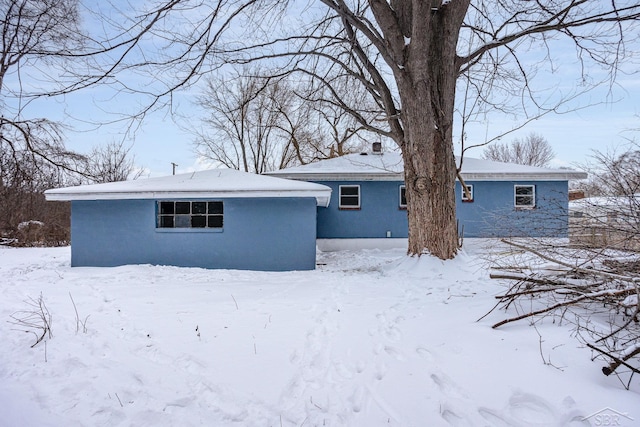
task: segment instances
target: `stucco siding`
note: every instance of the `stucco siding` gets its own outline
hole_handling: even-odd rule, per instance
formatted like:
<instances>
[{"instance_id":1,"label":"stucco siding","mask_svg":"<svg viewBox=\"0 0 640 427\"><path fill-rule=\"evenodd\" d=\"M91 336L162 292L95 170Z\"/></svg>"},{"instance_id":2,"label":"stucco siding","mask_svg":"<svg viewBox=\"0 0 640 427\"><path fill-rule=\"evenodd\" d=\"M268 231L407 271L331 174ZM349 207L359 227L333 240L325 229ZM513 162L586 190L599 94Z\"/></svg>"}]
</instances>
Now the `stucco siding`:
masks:
<instances>
[{"instance_id":1,"label":"stucco siding","mask_svg":"<svg viewBox=\"0 0 640 427\"><path fill-rule=\"evenodd\" d=\"M389 231L391 237L407 237L408 231L407 211L399 208L399 187L403 182L385 181L347 181L341 182L317 181L322 184L332 188L331 200L328 208L318 210L318 217L317 232L318 238L386 238ZM359 185L361 206L356 210L339 208L339 185Z\"/></svg>"},{"instance_id":2,"label":"stucco siding","mask_svg":"<svg viewBox=\"0 0 640 427\"><path fill-rule=\"evenodd\" d=\"M461 201L461 186L456 182L456 207L460 228L465 237L567 237L568 187L567 181L470 181L466 183L473 186L473 202L465 202ZM399 207L399 187L404 183L400 181L315 181L332 188L331 202L328 208L318 209L317 235L320 239L353 238L406 238L408 234L407 211ZM516 185L534 185L536 190L536 206L532 209L516 209L514 205L514 187ZM360 185L360 209L354 210L339 208L339 185Z\"/></svg>"},{"instance_id":3,"label":"stucco siding","mask_svg":"<svg viewBox=\"0 0 640 427\"><path fill-rule=\"evenodd\" d=\"M462 202L461 185L456 182L456 210L459 223L465 237L552 237L563 238L568 236L568 183L564 181L486 181L478 182L468 181L467 185L473 185L473 202ZM535 185L535 207L531 209L516 209L514 205L514 185Z\"/></svg>"},{"instance_id":4,"label":"stucco siding","mask_svg":"<svg viewBox=\"0 0 640 427\"><path fill-rule=\"evenodd\" d=\"M224 225L222 229L156 229L156 200L126 200L72 201L72 266L113 266L129 264L149 264L194 267L240 269L275 271L315 269L316 251L316 199L310 198L266 198L224 199Z\"/></svg>"}]
</instances>

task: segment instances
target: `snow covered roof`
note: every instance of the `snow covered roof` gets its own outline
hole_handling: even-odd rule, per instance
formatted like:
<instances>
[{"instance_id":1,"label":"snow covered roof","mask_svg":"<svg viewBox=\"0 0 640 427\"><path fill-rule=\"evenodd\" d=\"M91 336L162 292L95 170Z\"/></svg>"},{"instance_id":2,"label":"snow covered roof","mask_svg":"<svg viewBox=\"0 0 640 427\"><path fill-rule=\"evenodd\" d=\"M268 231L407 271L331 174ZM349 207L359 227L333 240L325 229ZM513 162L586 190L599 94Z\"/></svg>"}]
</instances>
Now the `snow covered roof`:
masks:
<instances>
[{"instance_id":1,"label":"snow covered roof","mask_svg":"<svg viewBox=\"0 0 640 427\"><path fill-rule=\"evenodd\" d=\"M325 185L290 180L243 172L231 169L214 169L204 171L154 178L52 189L45 191L46 200L56 201L85 200L146 199L179 198L230 198L295 197L315 197L319 206L328 206L331 193L331 189Z\"/></svg>"},{"instance_id":2,"label":"snow covered roof","mask_svg":"<svg viewBox=\"0 0 640 427\"><path fill-rule=\"evenodd\" d=\"M315 163L285 169L268 173L268 175L300 180L326 180L330 181L347 180L403 180L403 164L401 154L392 152L378 154L366 153L349 155L320 161ZM474 158L464 157L462 171L462 177L466 180L500 181L507 180L532 180L561 181L573 179L587 179L587 174L579 171L560 169L552 169L498 162ZM458 157L455 162L460 162Z\"/></svg>"}]
</instances>

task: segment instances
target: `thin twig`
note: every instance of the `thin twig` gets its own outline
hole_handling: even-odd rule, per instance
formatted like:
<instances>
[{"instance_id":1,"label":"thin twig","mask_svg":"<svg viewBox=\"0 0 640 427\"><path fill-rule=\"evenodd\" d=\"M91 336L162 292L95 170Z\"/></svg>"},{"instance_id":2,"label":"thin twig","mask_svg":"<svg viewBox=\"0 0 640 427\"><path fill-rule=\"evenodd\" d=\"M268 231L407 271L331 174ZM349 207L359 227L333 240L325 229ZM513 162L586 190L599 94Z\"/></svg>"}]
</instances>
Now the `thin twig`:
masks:
<instances>
[{"instance_id":1,"label":"thin twig","mask_svg":"<svg viewBox=\"0 0 640 427\"><path fill-rule=\"evenodd\" d=\"M116 396L121 407L123 407L123 405L116 391L115 396Z\"/></svg>"},{"instance_id":2,"label":"thin twig","mask_svg":"<svg viewBox=\"0 0 640 427\"><path fill-rule=\"evenodd\" d=\"M76 317L76 335L79 331L79 327L80 323L78 311L76 306L75 302L72 297L71 292L69 292L69 295L73 305Z\"/></svg>"}]
</instances>

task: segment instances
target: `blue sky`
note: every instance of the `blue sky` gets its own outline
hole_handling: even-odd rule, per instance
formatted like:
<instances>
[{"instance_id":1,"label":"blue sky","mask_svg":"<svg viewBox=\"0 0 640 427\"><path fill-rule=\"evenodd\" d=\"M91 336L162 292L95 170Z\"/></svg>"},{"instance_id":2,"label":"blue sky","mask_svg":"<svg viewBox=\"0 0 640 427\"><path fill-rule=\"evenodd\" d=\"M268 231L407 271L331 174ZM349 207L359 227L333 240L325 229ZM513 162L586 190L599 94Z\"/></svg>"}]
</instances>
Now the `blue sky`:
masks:
<instances>
[{"instance_id":1,"label":"blue sky","mask_svg":"<svg viewBox=\"0 0 640 427\"><path fill-rule=\"evenodd\" d=\"M66 132L68 148L87 154L93 146L123 140L130 146L137 165L145 170L144 176L159 176L172 173L172 162L178 164L177 172L185 172L208 167L193 152L194 134L189 131L200 124L197 119L202 113L191 102L199 92L177 93L174 97L174 110L178 115L173 117L165 111L149 115L133 133L121 123L96 127L93 123L104 122L134 109L140 101L134 97L121 95L117 97L107 88L102 87L73 94L57 100L41 100L29 107L32 114L63 121L76 130ZM548 114L530 123L525 127L502 138L501 142L509 142L515 138L521 138L532 132L542 135L549 141L557 154L552 166L574 166L586 162L593 150L603 151L625 143L627 138L634 138L640 126L638 116L640 112L640 76L636 74L637 65L631 62L624 65L614 86L604 85L562 107L563 114ZM580 78L579 67L573 49L561 45L557 52L553 72L538 74L536 78L540 94L552 102L561 94L566 95L572 92ZM493 112L467 129L467 140L471 143L480 143L510 129L517 127L525 120L524 116L515 117ZM591 69L586 71L588 77L598 80L602 78L602 70ZM640 43L633 41L631 53L636 56L640 53ZM466 152L469 157L481 157L482 148ZM527 52L533 64L539 60L536 52Z\"/></svg>"},{"instance_id":2,"label":"blue sky","mask_svg":"<svg viewBox=\"0 0 640 427\"><path fill-rule=\"evenodd\" d=\"M558 167L575 167L586 162L594 150L604 151L626 143L626 138L634 138L639 133L633 131L640 128L640 79L629 79L619 83L626 86L615 86L611 95L608 87L603 87L565 107L568 111L594 102L599 104L560 114L550 113L530 123L523 128L502 138L499 142L509 142L515 138L523 138L533 131L545 137L555 150L556 158L551 165ZM96 144L102 144L123 139L132 149L137 165L145 170L144 176L159 176L172 173L172 162L178 164L178 172L185 172L205 168L209 165L196 157L192 144L195 136L188 130L199 125L197 117L203 113L193 106L189 96L177 96L178 102L175 109L180 117L173 118L167 113L155 113L144 120L136 131L127 135L122 123L95 129L87 124L75 124L79 128L89 129L85 132L67 132L69 148L87 153ZM484 121L468 128L468 141L472 143L479 142L518 126L524 119L494 113ZM94 106L91 93L68 97L67 110L75 116L98 121L106 115ZM482 157L482 148L467 151L469 157Z\"/></svg>"}]
</instances>

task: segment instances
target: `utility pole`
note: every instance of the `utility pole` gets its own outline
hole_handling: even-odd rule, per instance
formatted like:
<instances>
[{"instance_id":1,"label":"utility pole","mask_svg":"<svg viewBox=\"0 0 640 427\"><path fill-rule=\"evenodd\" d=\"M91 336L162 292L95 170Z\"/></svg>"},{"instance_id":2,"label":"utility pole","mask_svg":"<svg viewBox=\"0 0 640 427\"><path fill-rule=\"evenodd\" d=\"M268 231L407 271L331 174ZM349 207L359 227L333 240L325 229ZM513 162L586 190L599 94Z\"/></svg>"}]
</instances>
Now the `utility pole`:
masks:
<instances>
[{"instance_id":1,"label":"utility pole","mask_svg":"<svg viewBox=\"0 0 640 427\"><path fill-rule=\"evenodd\" d=\"M175 175L176 169L176 167L179 165L173 162L171 162L172 168L172 174Z\"/></svg>"}]
</instances>

